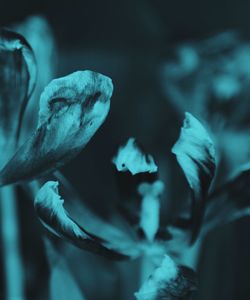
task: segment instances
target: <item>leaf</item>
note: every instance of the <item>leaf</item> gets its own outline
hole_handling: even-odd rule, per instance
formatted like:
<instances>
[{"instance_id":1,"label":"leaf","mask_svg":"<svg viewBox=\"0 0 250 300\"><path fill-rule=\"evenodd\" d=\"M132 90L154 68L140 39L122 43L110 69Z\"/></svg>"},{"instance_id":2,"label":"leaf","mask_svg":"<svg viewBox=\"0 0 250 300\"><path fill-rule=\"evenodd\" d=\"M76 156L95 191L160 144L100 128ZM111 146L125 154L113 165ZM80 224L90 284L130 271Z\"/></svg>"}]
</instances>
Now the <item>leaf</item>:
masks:
<instances>
[{"instance_id":1,"label":"leaf","mask_svg":"<svg viewBox=\"0 0 250 300\"><path fill-rule=\"evenodd\" d=\"M202 233L205 234L217 227L222 226L226 224L234 221L243 217L250 215L250 165L249 163L240 167L234 176L229 180L212 193L209 197L207 201L207 206L205 215L204 219L204 223L202 227Z\"/></svg>"},{"instance_id":2,"label":"leaf","mask_svg":"<svg viewBox=\"0 0 250 300\"><path fill-rule=\"evenodd\" d=\"M4 157L6 160L6 155L13 154L13 148L17 141L19 135L23 114L28 101L34 89L36 80L36 74L37 72L35 58L32 49L24 38L18 34L5 29L0 29L0 84L1 88L0 93L0 147L5 147L5 153Z\"/></svg>"},{"instance_id":3,"label":"leaf","mask_svg":"<svg viewBox=\"0 0 250 300\"><path fill-rule=\"evenodd\" d=\"M28 69L29 78L27 94L29 98L35 86L37 73L36 64L35 58L32 50L30 46L23 36L15 32L2 28L0 30L0 50L3 51L17 52L21 52L25 62Z\"/></svg>"},{"instance_id":4,"label":"leaf","mask_svg":"<svg viewBox=\"0 0 250 300\"><path fill-rule=\"evenodd\" d=\"M137 300L156 300L160 299L173 300L191 300L191 296L196 290L197 282L195 274L193 270L189 268L182 266L177 266L173 260L168 256L166 254L163 260L161 266L156 269L155 270L144 283L140 289L139 292L135 293Z\"/></svg>"},{"instance_id":5,"label":"leaf","mask_svg":"<svg viewBox=\"0 0 250 300\"><path fill-rule=\"evenodd\" d=\"M145 173L143 172L153 173L157 172L157 167L152 156L150 154L146 154L143 150L138 144L135 138L129 138L126 144L125 145L120 147L117 154L113 159L112 161L115 165L118 171L123 172L129 171L132 175L133 175L140 173Z\"/></svg>"},{"instance_id":6,"label":"leaf","mask_svg":"<svg viewBox=\"0 0 250 300\"><path fill-rule=\"evenodd\" d=\"M204 212L205 203L210 185L214 175L216 167L215 158L215 151L213 143L203 125L189 113L186 113L184 122L179 139L177 141L171 151L176 155L178 163L182 169L192 191L193 197L192 217L193 227L191 242L194 242L199 232Z\"/></svg>"},{"instance_id":7,"label":"leaf","mask_svg":"<svg viewBox=\"0 0 250 300\"><path fill-rule=\"evenodd\" d=\"M53 171L68 162L81 151L104 121L108 113L110 105L110 100L113 89L112 80L105 76L91 71L79 71L66 76L52 81L45 89L40 98L40 106L38 127L34 134L18 149L16 153L4 168L0 174L0 185L4 185L14 183L23 180L31 179Z\"/></svg>"},{"instance_id":8,"label":"leaf","mask_svg":"<svg viewBox=\"0 0 250 300\"><path fill-rule=\"evenodd\" d=\"M58 182L50 181L46 182L39 191L35 199L34 205L38 216L43 225L52 233L57 236L61 238L66 240L74 245L79 248L97 254L104 256L111 259L122 259L129 258L123 254L118 252L114 249L109 248L109 243L103 239L96 236L87 231L73 220L68 214L68 212L64 209L63 205L64 201L58 193Z\"/></svg>"}]
</instances>

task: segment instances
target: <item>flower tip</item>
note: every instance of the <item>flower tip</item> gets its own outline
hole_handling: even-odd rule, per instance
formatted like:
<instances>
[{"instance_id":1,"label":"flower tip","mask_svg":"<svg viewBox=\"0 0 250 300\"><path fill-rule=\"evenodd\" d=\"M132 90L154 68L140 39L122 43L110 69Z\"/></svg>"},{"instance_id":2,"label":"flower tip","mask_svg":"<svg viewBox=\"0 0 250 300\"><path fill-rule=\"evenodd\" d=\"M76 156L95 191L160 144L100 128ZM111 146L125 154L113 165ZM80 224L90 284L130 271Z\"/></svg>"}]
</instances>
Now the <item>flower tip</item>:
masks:
<instances>
[{"instance_id":1,"label":"flower tip","mask_svg":"<svg viewBox=\"0 0 250 300\"><path fill-rule=\"evenodd\" d=\"M41 187L37 194L35 198L35 202L34 203L36 208L39 205L44 204L42 205L47 206L50 202L50 204L55 203L59 200L61 200L58 189L59 183L58 181L48 181Z\"/></svg>"},{"instance_id":2,"label":"flower tip","mask_svg":"<svg viewBox=\"0 0 250 300\"><path fill-rule=\"evenodd\" d=\"M76 71L69 75L52 80L50 84L46 87L41 95L40 102L39 119L38 128L43 123L49 119L51 115L64 107L68 107L69 105L80 104L85 112L88 112L92 110L92 115L101 115L105 118L109 110L109 105L113 90L112 80L107 76L88 70Z\"/></svg>"},{"instance_id":3,"label":"flower tip","mask_svg":"<svg viewBox=\"0 0 250 300\"><path fill-rule=\"evenodd\" d=\"M120 172L124 172L128 171L133 175L135 175L141 173L156 173L158 169L157 165L156 165L152 155L145 153L143 149L139 145L134 137L130 137L125 145L121 146L118 150L118 152L116 156L112 159L112 161L115 165L117 170Z\"/></svg>"},{"instance_id":4,"label":"flower tip","mask_svg":"<svg viewBox=\"0 0 250 300\"><path fill-rule=\"evenodd\" d=\"M189 112L185 112L185 117L184 119L182 128L185 129L191 129L196 127L197 128L198 128L202 127L201 123L190 113Z\"/></svg>"}]
</instances>

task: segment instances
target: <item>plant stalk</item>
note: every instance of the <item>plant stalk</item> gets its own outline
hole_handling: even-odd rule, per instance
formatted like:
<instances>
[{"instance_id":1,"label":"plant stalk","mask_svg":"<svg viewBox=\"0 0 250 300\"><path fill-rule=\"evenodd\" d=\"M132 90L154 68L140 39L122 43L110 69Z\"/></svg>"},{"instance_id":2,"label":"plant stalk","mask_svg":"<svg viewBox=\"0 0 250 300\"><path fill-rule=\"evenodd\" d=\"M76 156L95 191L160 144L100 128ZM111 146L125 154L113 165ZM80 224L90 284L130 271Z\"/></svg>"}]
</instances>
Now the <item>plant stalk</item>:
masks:
<instances>
[{"instance_id":1,"label":"plant stalk","mask_svg":"<svg viewBox=\"0 0 250 300\"><path fill-rule=\"evenodd\" d=\"M5 273L6 300L24 300L24 272L20 250L19 236L18 219L16 201L15 192L13 186L8 186L0 189L0 200L1 222L2 244L4 269Z\"/></svg>"}]
</instances>

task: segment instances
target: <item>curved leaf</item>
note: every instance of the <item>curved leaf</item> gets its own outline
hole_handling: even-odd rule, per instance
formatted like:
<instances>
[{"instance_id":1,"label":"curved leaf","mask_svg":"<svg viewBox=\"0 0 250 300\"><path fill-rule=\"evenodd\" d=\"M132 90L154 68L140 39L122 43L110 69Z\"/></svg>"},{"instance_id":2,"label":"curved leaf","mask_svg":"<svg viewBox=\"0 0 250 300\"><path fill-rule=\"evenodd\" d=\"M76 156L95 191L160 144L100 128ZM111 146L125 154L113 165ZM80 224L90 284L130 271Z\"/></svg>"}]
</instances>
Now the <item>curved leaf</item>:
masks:
<instances>
[{"instance_id":1,"label":"curved leaf","mask_svg":"<svg viewBox=\"0 0 250 300\"><path fill-rule=\"evenodd\" d=\"M184 122L179 139L172 148L172 152L176 155L178 162L184 173L193 194L193 201L192 216L193 228L192 243L195 240L199 232L200 225L203 217L205 202L211 182L214 176L216 166L215 159L215 151L213 143L206 130L200 122L189 113L186 113Z\"/></svg>"},{"instance_id":2,"label":"curved leaf","mask_svg":"<svg viewBox=\"0 0 250 300\"><path fill-rule=\"evenodd\" d=\"M46 174L60 167L78 154L84 147L104 121L108 113L110 105L110 100L113 89L112 80L105 76L91 71L77 71L65 77L53 80L45 89L40 98L40 106L38 127L34 134L19 148L13 158L9 161L0 174L0 185L4 185L14 183L21 180L30 179Z\"/></svg>"},{"instance_id":3,"label":"curved leaf","mask_svg":"<svg viewBox=\"0 0 250 300\"><path fill-rule=\"evenodd\" d=\"M153 273L140 288L139 292L135 293L137 300L155 300L159 299L176 300L191 300L192 293L196 290L197 282L195 274L192 269L182 266L177 266L173 260L169 256L165 255L165 257L162 262L161 266L156 269Z\"/></svg>"},{"instance_id":4,"label":"curved leaf","mask_svg":"<svg viewBox=\"0 0 250 300\"><path fill-rule=\"evenodd\" d=\"M63 206L64 201L58 193L58 182L50 181L45 184L42 187L39 191L35 199L34 206L40 220L45 227L51 232L57 236L66 240L70 242L79 248L113 259L122 259L129 258L125 255L120 253L113 249L109 248L108 242L88 232L78 224L70 217L66 211Z\"/></svg>"},{"instance_id":5,"label":"curved leaf","mask_svg":"<svg viewBox=\"0 0 250 300\"><path fill-rule=\"evenodd\" d=\"M32 49L24 38L20 35L14 32L4 29L0 29L0 84L1 88L0 93L0 147L5 147L4 155L4 159L8 159L8 155L13 153L13 149L11 147L15 146L20 130L21 123L23 115L27 102L33 91L35 86L37 69L34 55Z\"/></svg>"}]
</instances>

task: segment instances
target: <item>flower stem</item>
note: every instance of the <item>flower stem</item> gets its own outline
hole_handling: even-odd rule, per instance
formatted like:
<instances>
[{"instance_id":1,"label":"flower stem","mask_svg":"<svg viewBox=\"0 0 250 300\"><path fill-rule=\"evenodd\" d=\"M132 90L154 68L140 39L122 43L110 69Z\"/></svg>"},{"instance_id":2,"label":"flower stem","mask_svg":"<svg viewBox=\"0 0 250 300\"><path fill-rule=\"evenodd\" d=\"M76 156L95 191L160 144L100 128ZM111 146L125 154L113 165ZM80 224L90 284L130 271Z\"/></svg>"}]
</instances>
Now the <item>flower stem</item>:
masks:
<instances>
[{"instance_id":1,"label":"flower stem","mask_svg":"<svg viewBox=\"0 0 250 300\"><path fill-rule=\"evenodd\" d=\"M6 300L24 300L23 270L23 266L20 252L19 235L18 231L17 214L16 199L13 187L8 186L0 189L0 201L1 221L2 239L3 245L2 245L4 261L5 280L6 292Z\"/></svg>"}]
</instances>

